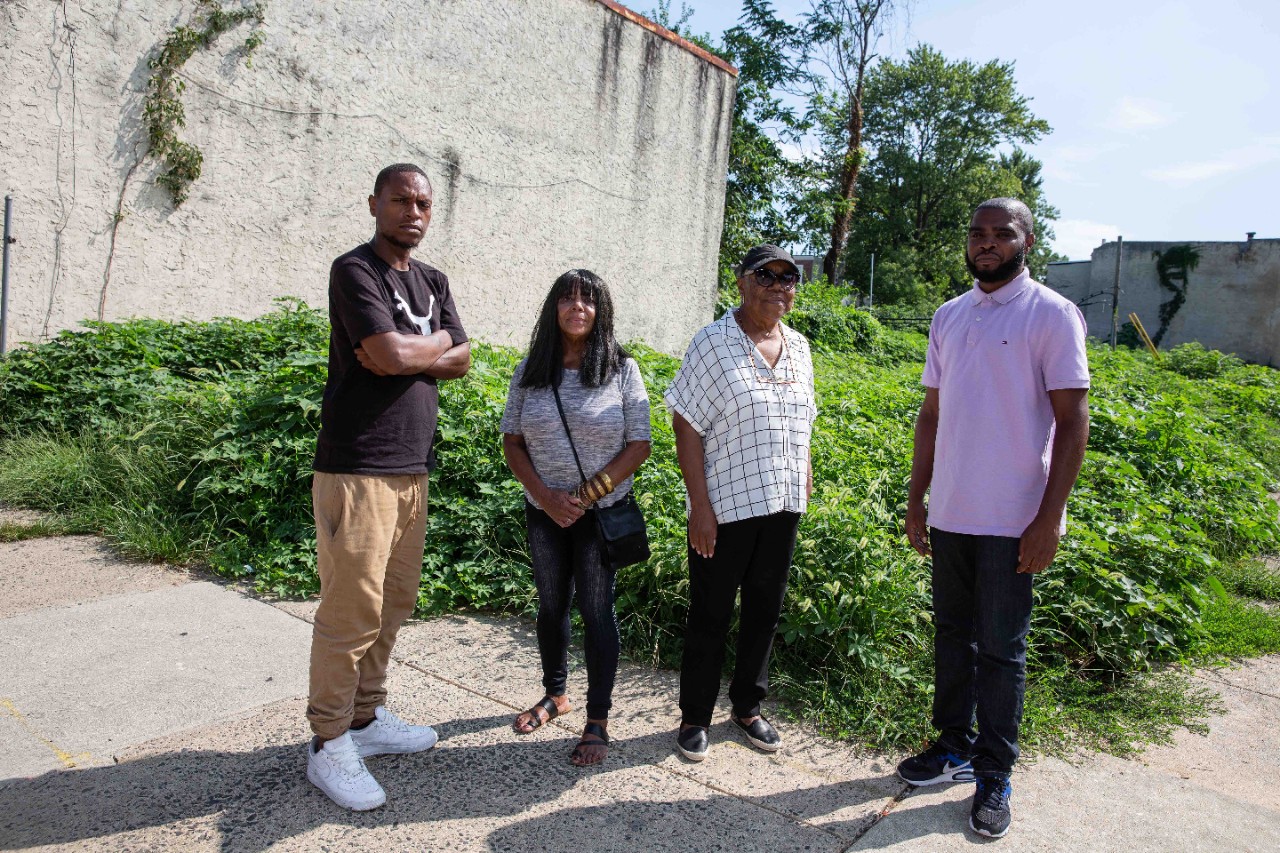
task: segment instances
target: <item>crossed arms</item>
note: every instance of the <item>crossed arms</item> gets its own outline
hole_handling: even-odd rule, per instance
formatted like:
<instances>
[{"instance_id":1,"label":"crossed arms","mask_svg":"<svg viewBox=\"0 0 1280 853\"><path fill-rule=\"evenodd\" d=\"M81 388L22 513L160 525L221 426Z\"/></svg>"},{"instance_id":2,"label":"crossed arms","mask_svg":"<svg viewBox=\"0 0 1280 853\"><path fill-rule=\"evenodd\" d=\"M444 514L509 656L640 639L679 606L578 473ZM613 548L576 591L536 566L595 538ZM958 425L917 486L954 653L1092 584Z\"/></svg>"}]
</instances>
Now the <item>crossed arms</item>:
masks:
<instances>
[{"instance_id":1,"label":"crossed arms","mask_svg":"<svg viewBox=\"0 0 1280 853\"><path fill-rule=\"evenodd\" d=\"M440 379L454 379L465 375L471 366L469 341L454 345L450 333L443 329L426 336L402 334L397 332L378 333L362 339L355 353L361 365L377 376L423 374Z\"/></svg>"}]
</instances>

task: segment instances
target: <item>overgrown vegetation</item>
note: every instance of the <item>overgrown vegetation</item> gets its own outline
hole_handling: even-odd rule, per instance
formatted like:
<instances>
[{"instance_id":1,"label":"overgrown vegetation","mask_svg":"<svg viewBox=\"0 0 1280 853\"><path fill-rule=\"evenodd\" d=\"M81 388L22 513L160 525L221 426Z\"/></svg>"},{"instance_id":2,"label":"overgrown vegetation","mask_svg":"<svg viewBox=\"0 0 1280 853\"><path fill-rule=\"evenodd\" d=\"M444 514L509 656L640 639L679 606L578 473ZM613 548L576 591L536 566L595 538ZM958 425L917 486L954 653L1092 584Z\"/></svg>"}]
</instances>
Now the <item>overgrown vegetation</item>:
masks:
<instances>
[{"instance_id":1,"label":"overgrown vegetation","mask_svg":"<svg viewBox=\"0 0 1280 853\"><path fill-rule=\"evenodd\" d=\"M155 56L147 61L152 72L143 109L148 135L149 153L162 161L166 168L156 181L168 190L176 207L187 199L190 185L200 177L204 158L199 148L178 138L178 129L185 127L185 112L181 99L186 84L178 75L185 64L196 52L210 48L221 35L244 23L252 22L253 28L240 48L248 64L265 37L261 26L265 21L265 2L225 9L218 0L197 0L197 10L190 25L177 27L168 34Z\"/></svg>"},{"instance_id":2,"label":"overgrown vegetation","mask_svg":"<svg viewBox=\"0 0 1280 853\"><path fill-rule=\"evenodd\" d=\"M1123 752L1204 716L1213 704L1184 677L1159 665L1280 651L1280 616L1241 597L1275 598L1276 582L1253 558L1280 549L1280 526L1268 494L1280 479L1280 374L1190 349L1157 364L1143 353L1093 348L1093 437L1059 561L1037 581L1027 712L1027 744L1046 749L1071 742ZM21 349L0 365L0 501L50 511L59 530L98 530L131 555L206 563L271 595L296 596L317 591L308 483L325 368L327 325L316 311L289 302L259 321L95 323L41 346ZM834 732L872 746L916 744L927 735L932 638L927 567L900 536L924 337L891 330L841 304L836 288L803 291L791 320L814 339L821 411L814 447L816 493L802 528L773 670L781 693ZM428 615L470 608L532 613L534 596L523 538L520 489L503 464L497 427L517 352L476 344L473 372L443 389L439 470L432 481L431 526L418 612ZM687 598L683 492L668 418L658 400L678 361L635 345L654 406L654 453L636 483L651 526L654 557L619 577L618 608L626 649L638 661L677 665Z\"/></svg>"}]
</instances>

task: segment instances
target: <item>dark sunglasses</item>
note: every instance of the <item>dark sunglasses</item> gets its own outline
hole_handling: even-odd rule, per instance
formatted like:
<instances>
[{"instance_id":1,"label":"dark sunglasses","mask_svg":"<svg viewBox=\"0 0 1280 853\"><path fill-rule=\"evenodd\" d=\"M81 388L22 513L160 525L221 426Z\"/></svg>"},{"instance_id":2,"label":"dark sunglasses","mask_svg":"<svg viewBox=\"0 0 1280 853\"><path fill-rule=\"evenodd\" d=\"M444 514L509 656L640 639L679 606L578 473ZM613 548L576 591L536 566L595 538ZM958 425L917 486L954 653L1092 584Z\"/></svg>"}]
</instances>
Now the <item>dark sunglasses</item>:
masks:
<instances>
[{"instance_id":1,"label":"dark sunglasses","mask_svg":"<svg viewBox=\"0 0 1280 853\"><path fill-rule=\"evenodd\" d=\"M756 284L761 287L769 288L776 282L780 284L784 291L792 291L797 288L800 277L795 271L789 271L779 274L762 267L752 271Z\"/></svg>"}]
</instances>

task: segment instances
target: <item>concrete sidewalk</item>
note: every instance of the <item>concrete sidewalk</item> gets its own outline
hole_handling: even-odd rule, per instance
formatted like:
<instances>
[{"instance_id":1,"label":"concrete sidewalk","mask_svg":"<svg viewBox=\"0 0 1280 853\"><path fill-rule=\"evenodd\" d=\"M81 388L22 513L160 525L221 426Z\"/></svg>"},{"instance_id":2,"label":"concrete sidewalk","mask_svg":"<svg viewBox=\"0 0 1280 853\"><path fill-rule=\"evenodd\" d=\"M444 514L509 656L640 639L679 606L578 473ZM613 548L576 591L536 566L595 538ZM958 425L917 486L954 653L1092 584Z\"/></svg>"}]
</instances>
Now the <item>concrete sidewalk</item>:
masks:
<instances>
[{"instance_id":1,"label":"concrete sidewalk","mask_svg":"<svg viewBox=\"0 0 1280 853\"><path fill-rule=\"evenodd\" d=\"M90 537L67 537L0 545L5 594L0 604L0 851L33 848L136 850L492 850L497 851L930 850L984 842L965 829L971 785L912 790L892 776L895 757L868 758L797 725L779 725L787 746L773 757L753 751L727 726L728 706L718 715L709 760L694 765L674 754L676 675L625 664L619 675L608 760L600 769L578 769L566 762L584 720L580 709L525 737L510 731L511 718L542 695L532 625L515 620L455 616L407 625L401 634L390 682L393 708L410 720L437 723L443 739L429 754L371 759L370 766L389 793L386 808L356 815L335 807L304 779L306 668L313 603L266 603L167 567L125 563ZM1021 768L1014 778L1015 826L1000 845L1009 850L1280 850L1280 787L1272 779L1280 758L1280 657L1201 676L1220 696L1229 713L1212 721L1207 738L1181 732L1174 746L1150 750L1139 762L1094 755L1072 763L1047 758ZM570 697L582 704L586 678L578 665L571 675Z\"/></svg>"}]
</instances>

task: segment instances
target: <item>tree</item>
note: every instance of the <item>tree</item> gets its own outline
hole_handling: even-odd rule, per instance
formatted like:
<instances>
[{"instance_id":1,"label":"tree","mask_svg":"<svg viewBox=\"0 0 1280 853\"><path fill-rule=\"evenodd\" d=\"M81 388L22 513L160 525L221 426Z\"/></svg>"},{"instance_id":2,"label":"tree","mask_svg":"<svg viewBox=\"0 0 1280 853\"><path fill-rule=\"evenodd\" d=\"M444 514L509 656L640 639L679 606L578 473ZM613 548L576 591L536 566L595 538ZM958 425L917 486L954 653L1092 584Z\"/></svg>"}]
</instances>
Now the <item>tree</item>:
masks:
<instances>
[{"instance_id":1,"label":"tree","mask_svg":"<svg viewBox=\"0 0 1280 853\"><path fill-rule=\"evenodd\" d=\"M999 154L1000 168L1010 173L1018 179L1021 191L1014 195L1028 205L1034 215L1037 241L1027 258L1027 265L1033 277L1043 281L1047 273L1048 264L1068 259L1052 249L1052 242L1056 236L1051 223L1057 220L1060 211L1045 200L1042 189L1042 163L1029 155L1024 149L1015 146L1011 152Z\"/></svg>"},{"instance_id":2,"label":"tree","mask_svg":"<svg viewBox=\"0 0 1280 853\"><path fill-rule=\"evenodd\" d=\"M786 157L784 143L797 143L808 128L804 120L781 95L804 76L795 59L805 36L801 29L778 18L769 0L745 0L740 23L724 33L721 55L737 66L739 72L730 145L721 254L721 270L731 268L751 246L763 242L790 244L797 240L800 234L787 213L795 207L795 188L804 178L806 164Z\"/></svg>"},{"instance_id":3,"label":"tree","mask_svg":"<svg viewBox=\"0 0 1280 853\"><path fill-rule=\"evenodd\" d=\"M815 93L815 104L830 128L833 117L839 116L842 133L839 154L835 159L830 204L829 246L824 257L823 270L830 281L836 282L855 204L859 174L863 164L864 99L867 76L876 57L875 46L900 0L815 0L806 22L807 33L817 50L816 61L826 68L835 87L834 97L828 96L819 88ZM812 80L821 81L821 76L813 75Z\"/></svg>"},{"instance_id":4,"label":"tree","mask_svg":"<svg viewBox=\"0 0 1280 853\"><path fill-rule=\"evenodd\" d=\"M805 38L801 29L778 18L769 0L744 0L740 23L724 33L720 44L714 44L709 35L697 35L682 30L693 11L682 3L680 16L673 20L669 1L658 0L659 6L646 16L734 65L738 70L730 140L720 261L721 285L732 284L732 268L751 246L764 242L794 244L800 235L787 213L795 208L795 188L801 181L807 165L786 157L783 144L799 142L808 126L794 107L787 104L781 95L805 76L795 59Z\"/></svg>"},{"instance_id":5,"label":"tree","mask_svg":"<svg viewBox=\"0 0 1280 853\"><path fill-rule=\"evenodd\" d=\"M658 4L656 8L642 13L646 18L675 33L680 34L687 29L687 23L695 13L695 9L689 6L685 2L681 2L679 16L673 17L671 6L671 0L657 0Z\"/></svg>"},{"instance_id":6,"label":"tree","mask_svg":"<svg viewBox=\"0 0 1280 853\"><path fill-rule=\"evenodd\" d=\"M1051 129L1031 112L1028 99L1016 91L1013 63L949 61L933 48L922 44L911 50L904 62L883 61L869 74L865 96L866 143L872 154L859 180L859 203L852 216L846 271L865 271L871 252L877 254L876 300L934 303L967 287L971 281L963 265L963 235L973 208L987 197L1019 196L1042 218L1041 235L1051 234L1046 225L1058 213L1042 199L1039 162L1016 147L1002 158L1002 147L1033 143Z\"/></svg>"}]
</instances>

